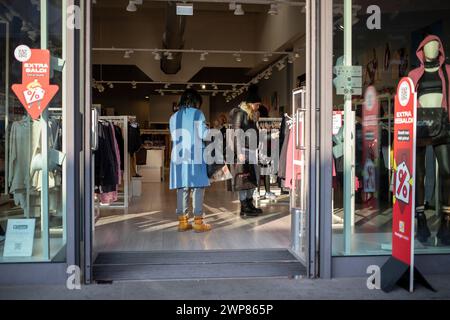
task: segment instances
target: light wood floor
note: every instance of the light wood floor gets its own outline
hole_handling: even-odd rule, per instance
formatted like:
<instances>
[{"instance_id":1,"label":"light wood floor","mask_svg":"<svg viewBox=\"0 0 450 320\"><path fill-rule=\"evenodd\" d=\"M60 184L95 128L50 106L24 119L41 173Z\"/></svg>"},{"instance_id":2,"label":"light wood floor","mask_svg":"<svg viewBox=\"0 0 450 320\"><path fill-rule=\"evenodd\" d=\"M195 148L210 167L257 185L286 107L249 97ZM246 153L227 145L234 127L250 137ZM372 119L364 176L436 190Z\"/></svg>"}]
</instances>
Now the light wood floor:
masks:
<instances>
[{"instance_id":1,"label":"light wood floor","mask_svg":"<svg viewBox=\"0 0 450 320\"><path fill-rule=\"evenodd\" d=\"M177 233L176 202L176 193L169 190L167 183L144 183L142 187L142 197L134 198L128 210L101 208L101 218L96 223L94 236L95 240L95 252L112 251L141 251L164 250L190 250L249 249L288 248L290 241L290 218L287 197L275 203L260 203L265 212L262 216L255 218L240 218L239 213L239 204L236 194L227 191L224 183L217 183L208 188L205 195L204 210L206 217L206 221L212 225L213 230L207 233L198 234L193 232Z\"/></svg>"}]
</instances>

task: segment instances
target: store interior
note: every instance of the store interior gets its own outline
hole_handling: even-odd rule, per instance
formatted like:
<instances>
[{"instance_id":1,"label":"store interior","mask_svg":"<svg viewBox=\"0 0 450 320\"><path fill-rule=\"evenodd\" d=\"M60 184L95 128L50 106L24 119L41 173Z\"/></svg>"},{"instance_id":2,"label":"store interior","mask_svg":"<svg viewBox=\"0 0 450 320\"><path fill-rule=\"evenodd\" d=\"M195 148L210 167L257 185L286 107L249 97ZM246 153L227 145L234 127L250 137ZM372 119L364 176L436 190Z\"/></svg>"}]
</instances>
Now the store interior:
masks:
<instances>
[{"instance_id":1,"label":"store interior","mask_svg":"<svg viewBox=\"0 0 450 320\"><path fill-rule=\"evenodd\" d=\"M126 251L268 249L289 248L291 239L291 218L289 212L289 192L280 181L276 172L270 175L261 177L259 190L254 194L254 200L265 212L257 217L241 217L238 194L227 190L227 181L214 182L206 189L203 208L205 219L213 228L209 233L177 232L176 192L169 189L169 167L171 151L169 120L175 111L181 94L186 88L193 88L202 95L203 103L201 109L210 128L229 128L229 112L243 101L250 84L256 84L267 112L260 117L259 126L261 130L278 130L286 113L291 113L291 89L303 84L305 65L304 49L305 43L305 17L302 6L281 2L277 4L258 4L248 0L242 4L224 1L207 2L194 0L193 6L178 10L194 10L186 15L177 13L177 3L164 1L145 1L141 4L126 0L97 0L93 6L92 43L93 79L92 97L94 106L99 112L99 124L112 123L121 133L124 147L122 151L123 173L116 198L110 199L97 192L94 213L94 253ZM132 130L139 130L139 138L132 134ZM137 144L134 151L126 150Z\"/></svg>"}]
</instances>

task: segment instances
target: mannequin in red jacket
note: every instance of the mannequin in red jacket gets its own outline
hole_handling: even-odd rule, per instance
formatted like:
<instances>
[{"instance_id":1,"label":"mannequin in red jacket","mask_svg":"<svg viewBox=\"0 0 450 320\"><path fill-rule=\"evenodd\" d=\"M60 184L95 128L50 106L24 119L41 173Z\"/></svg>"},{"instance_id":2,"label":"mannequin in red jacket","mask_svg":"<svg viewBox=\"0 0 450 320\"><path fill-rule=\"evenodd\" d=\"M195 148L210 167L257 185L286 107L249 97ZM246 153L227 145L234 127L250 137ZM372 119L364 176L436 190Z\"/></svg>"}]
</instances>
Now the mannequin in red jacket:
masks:
<instances>
[{"instance_id":1,"label":"mannequin in red jacket","mask_svg":"<svg viewBox=\"0 0 450 320\"><path fill-rule=\"evenodd\" d=\"M426 37L419 46L416 53L421 63L420 67L415 69L410 72L409 76L413 81L416 87L418 94L418 107L430 109L445 108L445 112L446 124L438 137L418 139L417 144L417 152L416 175L417 180L416 189L416 208L417 230L417 238L422 242L426 242L431 235L427 223L425 212L425 161L426 147L432 145L439 165L439 173L442 191L441 194L442 205L441 212L441 221L437 236L442 245L450 245L450 127L448 114L450 114L449 99L450 99L448 82L445 77L450 78L450 67L445 62L445 53L441 40L436 36L431 35Z\"/></svg>"}]
</instances>

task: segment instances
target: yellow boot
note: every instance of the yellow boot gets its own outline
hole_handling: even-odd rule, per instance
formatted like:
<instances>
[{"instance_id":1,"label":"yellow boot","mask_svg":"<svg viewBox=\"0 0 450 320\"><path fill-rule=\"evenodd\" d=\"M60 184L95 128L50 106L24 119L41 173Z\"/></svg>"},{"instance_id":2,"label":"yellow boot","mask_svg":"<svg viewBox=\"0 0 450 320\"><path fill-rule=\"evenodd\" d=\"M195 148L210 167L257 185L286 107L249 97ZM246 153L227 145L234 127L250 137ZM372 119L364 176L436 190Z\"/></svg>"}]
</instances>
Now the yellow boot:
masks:
<instances>
[{"instance_id":1,"label":"yellow boot","mask_svg":"<svg viewBox=\"0 0 450 320\"><path fill-rule=\"evenodd\" d=\"M184 216L179 216L178 221L179 219L178 231L180 232L184 232L192 229L192 225L193 224L189 223L189 215L182 215Z\"/></svg>"},{"instance_id":2,"label":"yellow boot","mask_svg":"<svg viewBox=\"0 0 450 320\"><path fill-rule=\"evenodd\" d=\"M207 232L211 230L211 225L207 224L203 222L203 217L195 217L194 220L193 228L195 232L201 233L202 232Z\"/></svg>"}]
</instances>

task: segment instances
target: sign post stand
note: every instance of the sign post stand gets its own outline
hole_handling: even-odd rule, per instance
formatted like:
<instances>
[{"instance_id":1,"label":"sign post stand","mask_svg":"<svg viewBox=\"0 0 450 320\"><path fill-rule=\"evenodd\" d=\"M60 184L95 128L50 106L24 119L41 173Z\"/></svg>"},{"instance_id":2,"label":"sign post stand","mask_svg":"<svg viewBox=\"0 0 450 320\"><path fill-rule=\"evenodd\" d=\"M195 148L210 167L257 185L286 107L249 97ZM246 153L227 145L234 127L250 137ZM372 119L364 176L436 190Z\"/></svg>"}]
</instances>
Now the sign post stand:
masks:
<instances>
[{"instance_id":1,"label":"sign post stand","mask_svg":"<svg viewBox=\"0 0 450 320\"><path fill-rule=\"evenodd\" d=\"M415 205L416 146L417 96L413 82L410 78L403 78L399 84L395 98L394 123L394 186L392 240L392 255L381 270L381 289L386 292L391 292L397 284L413 293L415 280L431 290L435 292L433 288L414 265L414 237Z\"/></svg>"}]
</instances>

